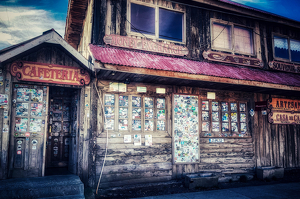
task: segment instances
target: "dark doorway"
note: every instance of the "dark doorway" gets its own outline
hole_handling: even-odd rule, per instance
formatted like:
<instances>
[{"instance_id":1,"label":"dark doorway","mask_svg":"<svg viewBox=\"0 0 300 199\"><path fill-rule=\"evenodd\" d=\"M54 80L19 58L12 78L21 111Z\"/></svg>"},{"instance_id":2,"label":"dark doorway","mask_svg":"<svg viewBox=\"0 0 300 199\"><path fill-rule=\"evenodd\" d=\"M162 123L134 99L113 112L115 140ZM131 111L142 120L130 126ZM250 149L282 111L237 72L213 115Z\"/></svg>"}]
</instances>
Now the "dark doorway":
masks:
<instances>
[{"instance_id":1,"label":"dark doorway","mask_svg":"<svg viewBox=\"0 0 300 199\"><path fill-rule=\"evenodd\" d=\"M78 119L79 89L58 87L50 87L49 92L49 107L47 139L46 152L46 166L45 175L61 175L65 174L76 173L76 164L77 160L76 145L76 141L78 129Z\"/></svg>"}]
</instances>

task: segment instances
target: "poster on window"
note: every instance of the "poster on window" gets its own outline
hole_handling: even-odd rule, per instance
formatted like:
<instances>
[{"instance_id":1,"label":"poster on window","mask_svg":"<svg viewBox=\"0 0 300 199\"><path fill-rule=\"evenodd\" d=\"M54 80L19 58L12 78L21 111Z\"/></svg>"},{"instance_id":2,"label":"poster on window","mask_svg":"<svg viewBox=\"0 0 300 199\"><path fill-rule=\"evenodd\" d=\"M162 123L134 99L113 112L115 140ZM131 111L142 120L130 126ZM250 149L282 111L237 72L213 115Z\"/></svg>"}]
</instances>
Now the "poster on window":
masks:
<instances>
[{"instance_id":1,"label":"poster on window","mask_svg":"<svg viewBox=\"0 0 300 199\"><path fill-rule=\"evenodd\" d=\"M131 135L124 135L124 143L131 143Z\"/></svg>"},{"instance_id":2,"label":"poster on window","mask_svg":"<svg viewBox=\"0 0 300 199\"><path fill-rule=\"evenodd\" d=\"M134 137L134 145L139 146L141 145L141 134L135 134Z\"/></svg>"},{"instance_id":3,"label":"poster on window","mask_svg":"<svg viewBox=\"0 0 300 199\"><path fill-rule=\"evenodd\" d=\"M152 146L152 135L145 135L145 146Z\"/></svg>"},{"instance_id":4,"label":"poster on window","mask_svg":"<svg viewBox=\"0 0 300 199\"><path fill-rule=\"evenodd\" d=\"M173 126L174 132L173 131L174 160L175 163L192 163L199 162L199 138L198 119L199 121L198 114L198 96L182 95L174 95L174 105L173 114L174 122ZM202 108L206 109L205 105L207 104L202 104Z\"/></svg>"}]
</instances>

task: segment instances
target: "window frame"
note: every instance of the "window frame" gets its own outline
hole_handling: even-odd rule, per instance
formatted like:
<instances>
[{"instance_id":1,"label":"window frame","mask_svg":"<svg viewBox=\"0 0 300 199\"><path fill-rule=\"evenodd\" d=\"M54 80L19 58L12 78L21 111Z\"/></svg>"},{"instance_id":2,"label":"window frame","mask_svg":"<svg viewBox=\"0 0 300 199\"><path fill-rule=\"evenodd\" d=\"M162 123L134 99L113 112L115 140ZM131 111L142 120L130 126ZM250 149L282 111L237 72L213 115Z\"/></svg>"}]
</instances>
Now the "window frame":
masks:
<instances>
[{"instance_id":1,"label":"window frame","mask_svg":"<svg viewBox=\"0 0 300 199\"><path fill-rule=\"evenodd\" d=\"M127 29L126 27L127 33L128 35L133 36L144 37L144 34L147 38L159 41L164 41L181 44L186 44L186 11L182 11L166 7L158 5L158 2L155 0L154 3L155 4L143 2L135 0L128 0L127 3L127 9L128 7L127 14L127 18L129 21L129 23L127 23ZM160 38L159 37L159 10L160 8L163 9L176 12L183 13L182 30L182 41L177 41ZM144 6L151 7L155 9L155 35L151 35L143 33L143 35L140 33L131 31L131 3L132 3Z\"/></svg>"},{"instance_id":2,"label":"window frame","mask_svg":"<svg viewBox=\"0 0 300 199\"><path fill-rule=\"evenodd\" d=\"M276 33L272 33L272 45L273 55L273 59L276 60L280 61L289 62L297 64L300 64L300 60L299 62L293 61L292 62L291 52L291 48L290 41L293 40L300 42L300 40L295 39L288 36ZM274 36L275 36L287 39L288 43L288 49L289 59L282 58L278 57L275 56L275 47Z\"/></svg>"},{"instance_id":3,"label":"window frame","mask_svg":"<svg viewBox=\"0 0 300 199\"><path fill-rule=\"evenodd\" d=\"M106 116L104 111L103 118L103 129L104 131L113 132L126 133L139 134L137 133L151 134L155 132L167 132L167 111L166 96L156 95L146 95L126 93L127 92L121 93L107 92L103 93L103 100L104 110L106 106L107 107L114 107L114 123L113 125L114 129L107 129L106 126ZM119 111L120 108L127 108L124 106L120 106L119 101L119 96L128 96L128 106L127 119L124 119L120 118ZM153 118L151 119L146 119L145 114L145 109L147 108L145 105L145 98L152 98L153 100L153 113ZM105 105L105 96L108 95L114 95L114 105ZM132 115L133 111L134 108L140 108L141 110L141 118L139 119L134 119ZM141 106L139 107L135 107L132 104L132 97L140 97L141 99ZM133 120L140 120L141 122L141 130L134 130L132 126L134 126L132 124ZM148 120L152 120L153 122L153 131L147 130L145 130L145 121ZM127 120L128 124L127 129L119 129L119 121L120 119L125 120ZM158 119L157 116L157 110L165 110L165 119ZM160 99L163 98L165 104L164 109L160 108L157 108L157 99ZM157 130L157 125L158 121L165 121L165 130Z\"/></svg>"},{"instance_id":4,"label":"window frame","mask_svg":"<svg viewBox=\"0 0 300 199\"><path fill-rule=\"evenodd\" d=\"M231 22L221 20L212 18L210 23L211 31L210 36L211 34L210 40L211 38L211 49L219 51L228 52L235 54L245 55L252 56L257 56L256 51L256 43L255 45L256 37L255 39L256 35L254 33L254 29L253 27L249 27ZM222 48L216 47L213 45L213 36L214 30L213 25L214 23L218 23L226 26L230 26L231 28L230 35L231 33L231 49ZM248 29L252 31L251 35L252 37L252 47L253 53L247 53L235 50L235 39L234 28L236 27L240 27L246 29Z\"/></svg>"}]
</instances>

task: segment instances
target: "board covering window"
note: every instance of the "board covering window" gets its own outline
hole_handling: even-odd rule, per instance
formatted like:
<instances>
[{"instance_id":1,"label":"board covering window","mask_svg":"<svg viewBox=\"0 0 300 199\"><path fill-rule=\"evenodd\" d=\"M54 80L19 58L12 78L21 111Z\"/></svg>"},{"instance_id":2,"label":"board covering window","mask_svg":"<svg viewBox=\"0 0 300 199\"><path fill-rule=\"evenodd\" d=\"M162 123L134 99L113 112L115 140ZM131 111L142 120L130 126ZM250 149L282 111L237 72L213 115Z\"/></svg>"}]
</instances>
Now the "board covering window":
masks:
<instances>
[{"instance_id":1,"label":"board covering window","mask_svg":"<svg viewBox=\"0 0 300 199\"><path fill-rule=\"evenodd\" d=\"M227 24L220 23L216 22L212 22L212 47L216 49L226 50L232 52L234 52L242 54L250 54L250 55L254 54L253 36L253 32L252 29L250 29L242 27L227 23Z\"/></svg>"},{"instance_id":2,"label":"board covering window","mask_svg":"<svg viewBox=\"0 0 300 199\"><path fill-rule=\"evenodd\" d=\"M300 41L295 40L284 37L274 35L273 39L274 49L274 54L275 58L278 58L288 60L294 62L300 62Z\"/></svg>"},{"instance_id":3,"label":"board covering window","mask_svg":"<svg viewBox=\"0 0 300 199\"><path fill-rule=\"evenodd\" d=\"M141 33L148 37L156 39L163 39L178 42L184 42L184 13L182 12L167 9L157 6L148 4L144 5L139 4L135 3L130 3L130 9L131 7L130 16L130 33Z\"/></svg>"}]
</instances>

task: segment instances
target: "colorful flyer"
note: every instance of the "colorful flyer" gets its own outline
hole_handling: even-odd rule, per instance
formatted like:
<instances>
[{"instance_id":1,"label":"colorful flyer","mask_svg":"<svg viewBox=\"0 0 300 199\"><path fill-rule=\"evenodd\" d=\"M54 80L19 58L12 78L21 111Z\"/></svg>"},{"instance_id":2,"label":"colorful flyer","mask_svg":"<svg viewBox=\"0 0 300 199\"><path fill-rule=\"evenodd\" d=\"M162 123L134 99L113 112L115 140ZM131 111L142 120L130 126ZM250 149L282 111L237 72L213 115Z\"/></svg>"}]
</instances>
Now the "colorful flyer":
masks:
<instances>
[{"instance_id":1,"label":"colorful flyer","mask_svg":"<svg viewBox=\"0 0 300 199\"><path fill-rule=\"evenodd\" d=\"M134 137L134 145L138 146L141 145L141 134L135 134Z\"/></svg>"},{"instance_id":2,"label":"colorful flyer","mask_svg":"<svg viewBox=\"0 0 300 199\"><path fill-rule=\"evenodd\" d=\"M131 143L131 135L124 135L124 143Z\"/></svg>"},{"instance_id":3,"label":"colorful flyer","mask_svg":"<svg viewBox=\"0 0 300 199\"><path fill-rule=\"evenodd\" d=\"M145 146L152 146L152 135L145 135Z\"/></svg>"}]
</instances>

